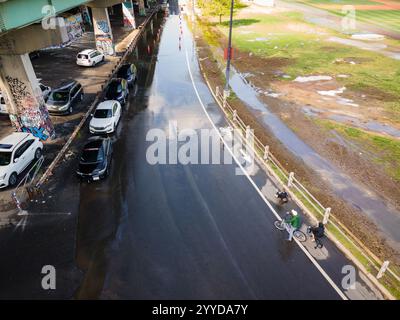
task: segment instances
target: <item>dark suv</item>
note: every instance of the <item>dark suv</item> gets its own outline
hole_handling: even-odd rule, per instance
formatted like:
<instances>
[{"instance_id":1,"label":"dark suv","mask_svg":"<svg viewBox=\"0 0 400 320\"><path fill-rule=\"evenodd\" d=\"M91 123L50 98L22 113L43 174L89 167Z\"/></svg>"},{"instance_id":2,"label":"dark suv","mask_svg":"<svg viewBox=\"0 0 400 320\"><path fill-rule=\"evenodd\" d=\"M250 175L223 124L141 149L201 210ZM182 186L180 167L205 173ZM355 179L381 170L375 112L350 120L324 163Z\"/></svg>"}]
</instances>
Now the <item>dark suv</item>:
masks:
<instances>
[{"instance_id":1,"label":"dark suv","mask_svg":"<svg viewBox=\"0 0 400 320\"><path fill-rule=\"evenodd\" d=\"M120 105L124 105L126 103L129 92L128 86L128 82L124 79L120 78L113 78L108 85L105 92L105 100L116 100L122 104Z\"/></svg>"},{"instance_id":2,"label":"dark suv","mask_svg":"<svg viewBox=\"0 0 400 320\"><path fill-rule=\"evenodd\" d=\"M73 112L73 108L75 104L83 100L84 96L82 85L77 81L74 80L51 91L48 98L46 102L46 106L50 114L70 114Z\"/></svg>"}]
</instances>

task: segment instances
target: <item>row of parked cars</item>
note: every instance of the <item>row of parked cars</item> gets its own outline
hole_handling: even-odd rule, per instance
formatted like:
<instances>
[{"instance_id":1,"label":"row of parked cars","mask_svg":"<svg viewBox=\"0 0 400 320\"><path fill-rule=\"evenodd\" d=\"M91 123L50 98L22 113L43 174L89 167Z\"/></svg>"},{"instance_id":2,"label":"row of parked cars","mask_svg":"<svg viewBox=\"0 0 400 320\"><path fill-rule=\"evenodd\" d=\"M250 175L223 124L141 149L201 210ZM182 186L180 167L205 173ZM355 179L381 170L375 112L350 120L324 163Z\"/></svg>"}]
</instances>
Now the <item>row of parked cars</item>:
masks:
<instances>
[{"instance_id":1,"label":"row of parked cars","mask_svg":"<svg viewBox=\"0 0 400 320\"><path fill-rule=\"evenodd\" d=\"M98 104L93 114L89 123L89 132L94 135L88 139L84 146L79 159L79 164L76 173L80 179L88 181L96 181L107 177L110 171L112 160L112 143L111 138L106 135L114 133L121 119L123 108L126 104L129 93L129 88L133 88L137 79L137 71L134 64L125 64L120 67L115 78L111 79L105 91L104 97L104 101Z\"/></svg>"},{"instance_id":2,"label":"row of parked cars","mask_svg":"<svg viewBox=\"0 0 400 320\"><path fill-rule=\"evenodd\" d=\"M135 85L137 77L137 71L134 64L128 63L121 66L116 75L109 83L105 90L104 101L99 104L91 117L89 128L90 133L97 135L89 138L82 151L79 161L78 176L83 179L95 181L107 176L111 165L112 145L111 139L106 135L115 132L122 115L122 107L126 104L129 93L129 88ZM9 186L14 187L18 182L18 176L33 162L41 158L43 151L43 143L36 137L30 133L22 132L16 132L0 140L0 189ZM61 115L72 113L75 105L83 100L84 94L82 85L78 81L74 80L63 84L54 90L40 82L40 86L46 106L50 114ZM104 61L104 56L97 51L89 49L81 52L77 55L77 64L90 67ZM5 100L0 92L0 113L6 113Z\"/></svg>"}]
</instances>

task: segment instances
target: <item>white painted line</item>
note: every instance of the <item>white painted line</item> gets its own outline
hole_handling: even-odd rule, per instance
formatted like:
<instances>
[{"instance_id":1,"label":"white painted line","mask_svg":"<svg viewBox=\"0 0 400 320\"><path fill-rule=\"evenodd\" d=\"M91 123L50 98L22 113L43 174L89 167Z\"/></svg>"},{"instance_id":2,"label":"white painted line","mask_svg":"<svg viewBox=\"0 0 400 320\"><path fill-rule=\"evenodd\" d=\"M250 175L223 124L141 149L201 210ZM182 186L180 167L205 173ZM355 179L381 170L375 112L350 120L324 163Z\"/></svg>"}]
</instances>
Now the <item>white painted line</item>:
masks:
<instances>
[{"instance_id":1,"label":"white painted line","mask_svg":"<svg viewBox=\"0 0 400 320\"><path fill-rule=\"evenodd\" d=\"M278 214L272 206L259 189L247 172L239 162L233 153L229 146L224 140L220 132L215 125L206 109L197 89L190 66L188 52L185 47L186 57L186 61L187 65L193 88L205 114L222 141L227 149L230 153L237 164L243 172L244 174L256 190L260 196L277 218L278 220L282 220ZM333 288L343 300L349 300L346 296L340 289L312 256L297 239L294 238L295 241L305 254L307 256L317 269Z\"/></svg>"}]
</instances>

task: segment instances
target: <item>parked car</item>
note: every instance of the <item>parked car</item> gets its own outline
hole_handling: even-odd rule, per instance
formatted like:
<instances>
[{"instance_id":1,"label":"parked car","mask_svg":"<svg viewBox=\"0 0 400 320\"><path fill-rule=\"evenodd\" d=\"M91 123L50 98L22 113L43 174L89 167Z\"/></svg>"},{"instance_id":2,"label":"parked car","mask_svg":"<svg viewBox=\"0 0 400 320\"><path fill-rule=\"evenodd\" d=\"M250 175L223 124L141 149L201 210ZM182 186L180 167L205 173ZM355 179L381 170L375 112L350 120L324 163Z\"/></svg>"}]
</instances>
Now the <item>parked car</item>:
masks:
<instances>
[{"instance_id":1,"label":"parked car","mask_svg":"<svg viewBox=\"0 0 400 320\"><path fill-rule=\"evenodd\" d=\"M8 114L6 107L6 106L5 100L1 92L0 93L0 114Z\"/></svg>"},{"instance_id":2,"label":"parked car","mask_svg":"<svg viewBox=\"0 0 400 320\"><path fill-rule=\"evenodd\" d=\"M91 134L98 133L96 134L107 133L113 133L115 130L120 120L121 116L122 109L120 103L115 100L108 100L101 103L97 106L95 111L89 124L89 129Z\"/></svg>"},{"instance_id":3,"label":"parked car","mask_svg":"<svg viewBox=\"0 0 400 320\"><path fill-rule=\"evenodd\" d=\"M117 77L120 78L125 79L128 83L129 86L133 86L136 81L137 77L137 69L135 65L130 63L129 63L121 66L117 73Z\"/></svg>"},{"instance_id":4,"label":"parked car","mask_svg":"<svg viewBox=\"0 0 400 320\"><path fill-rule=\"evenodd\" d=\"M74 105L83 100L84 96L83 88L80 83L74 80L56 89L52 90L46 102L46 106L50 114L72 114Z\"/></svg>"},{"instance_id":5,"label":"parked car","mask_svg":"<svg viewBox=\"0 0 400 320\"><path fill-rule=\"evenodd\" d=\"M105 99L106 100L116 100L119 102L123 105L126 103L127 97L129 93L128 84L126 80L121 78L112 78L110 82L106 88Z\"/></svg>"},{"instance_id":6,"label":"parked car","mask_svg":"<svg viewBox=\"0 0 400 320\"><path fill-rule=\"evenodd\" d=\"M104 61L105 57L100 51L93 49L86 49L77 54L76 61L77 65L84 66L94 66L99 63Z\"/></svg>"},{"instance_id":7,"label":"parked car","mask_svg":"<svg viewBox=\"0 0 400 320\"><path fill-rule=\"evenodd\" d=\"M30 133L16 132L0 140L0 189L9 186L16 186L18 179L18 175L27 168L30 163L34 160L38 160L42 156L43 145L41 141Z\"/></svg>"},{"instance_id":8,"label":"parked car","mask_svg":"<svg viewBox=\"0 0 400 320\"><path fill-rule=\"evenodd\" d=\"M45 101L46 101L51 91L51 87L47 86L46 86L40 82L39 81L39 85L42 91L43 97ZM8 114L4 97L0 90L0 114Z\"/></svg>"},{"instance_id":9,"label":"parked car","mask_svg":"<svg viewBox=\"0 0 400 320\"><path fill-rule=\"evenodd\" d=\"M79 177L84 180L91 181L96 181L105 178L109 174L111 166L112 158L112 143L110 138L106 138L98 136L90 138L84 147L81 154L78 168L76 172Z\"/></svg>"}]
</instances>

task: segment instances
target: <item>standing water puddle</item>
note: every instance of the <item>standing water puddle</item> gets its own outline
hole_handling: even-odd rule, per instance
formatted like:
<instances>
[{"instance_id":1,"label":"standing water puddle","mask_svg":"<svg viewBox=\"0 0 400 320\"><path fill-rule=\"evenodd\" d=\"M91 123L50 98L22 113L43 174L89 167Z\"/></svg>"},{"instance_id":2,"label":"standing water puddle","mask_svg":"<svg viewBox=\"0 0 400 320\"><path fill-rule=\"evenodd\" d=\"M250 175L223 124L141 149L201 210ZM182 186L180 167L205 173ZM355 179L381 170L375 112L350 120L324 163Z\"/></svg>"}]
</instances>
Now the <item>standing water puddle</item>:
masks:
<instances>
[{"instance_id":1,"label":"standing water puddle","mask_svg":"<svg viewBox=\"0 0 400 320\"><path fill-rule=\"evenodd\" d=\"M392 242L396 249L400 249L400 218L399 212L394 208L386 203L373 192L355 182L348 176L326 159L322 157L303 141L275 115L269 111L268 106L261 102L258 97L258 93L232 68L230 83L232 89L237 96L248 105L249 109L255 113L258 117L290 151L318 173L322 179L330 185L336 194L354 207L360 210L373 220L382 233Z\"/></svg>"}]
</instances>

